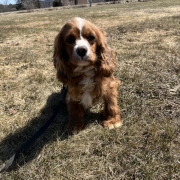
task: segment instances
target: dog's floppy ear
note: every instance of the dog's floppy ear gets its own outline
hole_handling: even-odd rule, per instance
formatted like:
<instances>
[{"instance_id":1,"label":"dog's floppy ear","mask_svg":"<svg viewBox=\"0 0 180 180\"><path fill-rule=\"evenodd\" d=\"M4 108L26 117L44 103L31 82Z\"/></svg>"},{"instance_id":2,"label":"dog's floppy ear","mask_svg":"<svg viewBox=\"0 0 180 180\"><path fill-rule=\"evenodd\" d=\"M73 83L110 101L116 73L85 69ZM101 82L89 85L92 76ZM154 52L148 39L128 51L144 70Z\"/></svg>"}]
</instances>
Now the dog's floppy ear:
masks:
<instances>
[{"instance_id":1,"label":"dog's floppy ear","mask_svg":"<svg viewBox=\"0 0 180 180\"><path fill-rule=\"evenodd\" d=\"M54 50L53 59L54 67L56 68L57 72L57 77L61 82L66 83L66 82L68 78L68 58L69 60L68 54L65 48L65 45L63 45L64 40L63 39L63 35L61 30L58 35L56 37L54 43Z\"/></svg>"},{"instance_id":2,"label":"dog's floppy ear","mask_svg":"<svg viewBox=\"0 0 180 180\"><path fill-rule=\"evenodd\" d=\"M99 38L98 36L97 50L98 60L99 68L101 72L104 76L108 77L113 73L115 66L115 56L113 50L108 47L106 39L106 33L104 31L100 30L99 29L98 34Z\"/></svg>"},{"instance_id":3,"label":"dog's floppy ear","mask_svg":"<svg viewBox=\"0 0 180 180\"><path fill-rule=\"evenodd\" d=\"M56 37L54 43L54 53L53 58L57 59L58 58L62 60L63 61L68 61L69 57L68 58L68 54L65 48L63 36L63 32L61 30L58 35ZM53 65L56 67L56 64ZM56 62L55 60L54 63Z\"/></svg>"}]
</instances>

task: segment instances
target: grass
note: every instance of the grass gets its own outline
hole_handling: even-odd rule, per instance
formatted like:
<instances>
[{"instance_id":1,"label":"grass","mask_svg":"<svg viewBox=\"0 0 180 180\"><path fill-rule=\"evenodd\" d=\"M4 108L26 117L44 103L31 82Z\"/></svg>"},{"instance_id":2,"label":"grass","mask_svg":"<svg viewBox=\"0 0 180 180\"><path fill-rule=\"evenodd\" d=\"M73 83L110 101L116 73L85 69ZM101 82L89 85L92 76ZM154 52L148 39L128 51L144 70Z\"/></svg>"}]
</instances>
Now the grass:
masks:
<instances>
[{"instance_id":1,"label":"grass","mask_svg":"<svg viewBox=\"0 0 180 180\"><path fill-rule=\"evenodd\" d=\"M61 85L56 79L52 60L54 39L62 25L69 19L75 16L79 16L92 21L107 32L110 45L116 53L118 64L114 75L123 82L119 89L119 105L121 109L121 116L124 124L121 128L112 130L105 129L99 124L102 105L98 104L86 113L86 128L77 135L68 137L64 130L68 117L66 109L58 115L57 119L26 153L18 161L9 171L0 174L0 179L6 180L35 179L106 179L110 180L129 179L154 179L163 180L167 179L178 180L180 176L180 52L180 0L170 0L159 1L155 0L141 3L129 3L82 8L20 14L0 15L0 22L0 129L0 166L12 156L14 152L44 124L58 105L59 95Z\"/></svg>"}]
</instances>

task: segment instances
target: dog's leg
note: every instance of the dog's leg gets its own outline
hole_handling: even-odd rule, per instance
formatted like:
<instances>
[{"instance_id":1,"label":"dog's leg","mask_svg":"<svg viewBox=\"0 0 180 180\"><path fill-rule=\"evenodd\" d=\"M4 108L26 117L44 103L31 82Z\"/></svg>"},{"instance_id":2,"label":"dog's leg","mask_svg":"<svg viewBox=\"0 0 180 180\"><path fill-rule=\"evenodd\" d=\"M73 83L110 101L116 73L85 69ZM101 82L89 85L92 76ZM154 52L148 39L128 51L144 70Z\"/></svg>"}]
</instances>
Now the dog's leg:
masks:
<instances>
[{"instance_id":1,"label":"dog's leg","mask_svg":"<svg viewBox=\"0 0 180 180\"><path fill-rule=\"evenodd\" d=\"M84 116L85 112L84 107L80 104L79 103L79 102L74 101L70 101L68 104L69 120L67 127L67 132L69 133L76 134L84 128Z\"/></svg>"},{"instance_id":2,"label":"dog's leg","mask_svg":"<svg viewBox=\"0 0 180 180\"><path fill-rule=\"evenodd\" d=\"M103 97L104 101L104 105L103 118L102 124L103 126L109 128L107 129L111 129L119 127L123 124L122 123L120 119L120 112L119 107L117 101L117 99L118 95L116 82L111 82L105 93Z\"/></svg>"}]
</instances>

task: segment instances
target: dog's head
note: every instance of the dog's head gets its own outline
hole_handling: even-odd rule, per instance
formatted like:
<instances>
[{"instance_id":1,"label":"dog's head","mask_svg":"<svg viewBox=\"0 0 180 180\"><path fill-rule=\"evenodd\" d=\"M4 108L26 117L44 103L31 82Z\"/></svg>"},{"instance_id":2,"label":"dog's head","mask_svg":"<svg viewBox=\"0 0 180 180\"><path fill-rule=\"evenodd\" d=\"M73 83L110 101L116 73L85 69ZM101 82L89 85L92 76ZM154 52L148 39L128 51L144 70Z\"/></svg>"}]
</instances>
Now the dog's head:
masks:
<instances>
[{"instance_id":1,"label":"dog's head","mask_svg":"<svg viewBox=\"0 0 180 180\"><path fill-rule=\"evenodd\" d=\"M113 71L114 67L114 57L112 51L108 48L106 40L105 33L100 29L96 26L90 22L81 18L77 17L68 21L62 28L55 40L54 49L54 65L61 75L65 75L65 73L69 73L73 69L72 67L93 65L100 69L106 69L105 71L106 76Z\"/></svg>"}]
</instances>

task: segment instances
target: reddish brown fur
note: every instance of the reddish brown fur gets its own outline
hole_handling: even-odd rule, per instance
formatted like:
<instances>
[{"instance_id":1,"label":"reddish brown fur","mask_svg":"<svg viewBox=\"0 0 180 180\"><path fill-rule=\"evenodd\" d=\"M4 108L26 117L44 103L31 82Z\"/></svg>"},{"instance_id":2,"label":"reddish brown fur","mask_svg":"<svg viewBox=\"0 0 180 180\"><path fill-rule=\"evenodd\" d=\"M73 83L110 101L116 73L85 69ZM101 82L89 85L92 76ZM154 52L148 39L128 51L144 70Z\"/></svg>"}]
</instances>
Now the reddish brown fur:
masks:
<instances>
[{"instance_id":1,"label":"reddish brown fur","mask_svg":"<svg viewBox=\"0 0 180 180\"><path fill-rule=\"evenodd\" d=\"M57 70L57 77L63 84L67 85L68 89L67 100L68 98L68 108L69 114L68 131L73 133L77 133L84 128L84 116L85 110L90 106L92 101L92 105L102 98L104 101L104 105L103 118L102 125L110 129L122 125L120 118L120 112L119 107L117 102L117 98L118 94L117 89L119 82L113 75L114 70L115 66L115 57L113 52L108 46L106 40L105 33L97 27L88 21L82 19L83 25L82 29L79 29L77 18L74 18L67 22L63 27L57 36L55 40L54 51L54 65ZM75 40L79 39L82 33L83 40L88 42L91 50L89 56L89 64L80 68L77 63L78 61L74 59L73 53L73 49L76 44L68 44L66 38L72 35ZM88 37L93 34L96 38L92 41L88 41ZM75 75L75 71L77 71L79 75ZM89 71L88 68L92 68ZM87 101L87 107L86 104L86 99ZM89 84L86 82L89 81Z\"/></svg>"}]
</instances>

